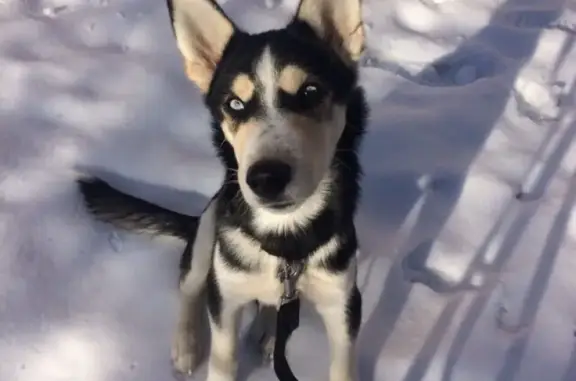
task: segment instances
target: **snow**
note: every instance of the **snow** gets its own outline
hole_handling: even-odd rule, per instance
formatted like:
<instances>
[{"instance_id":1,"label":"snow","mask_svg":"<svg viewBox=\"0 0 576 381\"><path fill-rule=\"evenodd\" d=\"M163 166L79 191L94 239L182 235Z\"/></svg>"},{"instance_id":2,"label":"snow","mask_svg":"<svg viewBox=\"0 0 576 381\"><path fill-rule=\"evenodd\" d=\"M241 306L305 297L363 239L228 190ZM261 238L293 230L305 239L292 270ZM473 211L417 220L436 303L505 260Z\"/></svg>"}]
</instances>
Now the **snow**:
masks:
<instances>
[{"instance_id":1,"label":"snow","mask_svg":"<svg viewBox=\"0 0 576 381\"><path fill-rule=\"evenodd\" d=\"M364 298L364 324L358 342L358 362L362 381L576 381L576 256L576 89L576 1L570 0L364 0L369 43L360 74L373 111L362 154L366 174L357 222L362 248L359 281ZM209 143L208 117L196 89L185 79L163 0L0 0L0 301L0 381L153 381L173 379L168 353L177 307L177 265L183 244L169 238L154 239L119 231L93 220L83 209L72 181L78 170L102 171L118 187L162 205L190 213L198 213L221 181L221 170ZM327 378L327 341L319 318L307 311L289 346L289 360L301 380ZM253 32L280 26L290 18L297 0L229 0L220 2L238 24ZM244 355L242 380L274 380L271 368L255 368ZM206 373L203 367L194 379L201 380Z\"/></svg>"}]
</instances>

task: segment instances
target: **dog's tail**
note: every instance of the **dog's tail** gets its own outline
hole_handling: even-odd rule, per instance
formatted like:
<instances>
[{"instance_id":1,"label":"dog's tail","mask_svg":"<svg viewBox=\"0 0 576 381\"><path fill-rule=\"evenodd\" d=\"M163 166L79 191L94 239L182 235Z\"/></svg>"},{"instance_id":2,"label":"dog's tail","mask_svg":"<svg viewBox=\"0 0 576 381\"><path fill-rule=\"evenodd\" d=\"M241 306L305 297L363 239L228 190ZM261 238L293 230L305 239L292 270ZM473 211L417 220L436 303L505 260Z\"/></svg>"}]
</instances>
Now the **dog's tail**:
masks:
<instances>
[{"instance_id":1,"label":"dog's tail","mask_svg":"<svg viewBox=\"0 0 576 381\"><path fill-rule=\"evenodd\" d=\"M77 182L87 208L97 219L110 223L119 228L135 232L157 235L169 235L185 240L189 240L191 235L194 235L199 223L199 217L185 215L161 207L117 190L101 179L92 177L78 179Z\"/></svg>"}]
</instances>

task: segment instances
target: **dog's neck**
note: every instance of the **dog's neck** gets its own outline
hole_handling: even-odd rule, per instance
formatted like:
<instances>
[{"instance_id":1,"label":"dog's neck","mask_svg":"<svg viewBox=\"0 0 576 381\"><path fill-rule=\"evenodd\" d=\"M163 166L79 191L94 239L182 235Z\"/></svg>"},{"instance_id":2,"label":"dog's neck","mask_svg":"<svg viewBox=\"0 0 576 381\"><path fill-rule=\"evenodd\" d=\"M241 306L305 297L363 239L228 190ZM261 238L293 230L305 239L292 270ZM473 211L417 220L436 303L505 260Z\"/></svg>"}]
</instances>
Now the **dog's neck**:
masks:
<instances>
[{"instance_id":1,"label":"dog's neck","mask_svg":"<svg viewBox=\"0 0 576 381\"><path fill-rule=\"evenodd\" d=\"M224 181L219 193L219 214L223 219L222 224L238 227L246 234L260 243L263 250L270 254L289 260L301 260L311 255L335 235L355 235L353 222L360 191L359 182L361 174L361 167L356 151L364 132L366 109L363 93L359 87L351 98L348 108L346 126L339 142L329 170L315 192L296 210L286 215L276 214L269 211L255 209L248 204L242 196L237 179L237 167L225 161L232 159L233 155L223 157L226 169Z\"/></svg>"},{"instance_id":2,"label":"dog's neck","mask_svg":"<svg viewBox=\"0 0 576 381\"><path fill-rule=\"evenodd\" d=\"M251 207L243 198L237 183L226 181L221 190L221 197L219 201L223 213L219 213L224 219L224 223L240 228L243 232L253 238L261 244L262 249L271 254L290 260L300 260L310 255L337 233L344 230L349 230L352 226L353 216L344 208L346 193L340 184L345 184L347 177L342 165L334 164L314 194L310 197L296 210L285 214L278 214L268 211ZM357 185L347 188L357 194Z\"/></svg>"}]
</instances>

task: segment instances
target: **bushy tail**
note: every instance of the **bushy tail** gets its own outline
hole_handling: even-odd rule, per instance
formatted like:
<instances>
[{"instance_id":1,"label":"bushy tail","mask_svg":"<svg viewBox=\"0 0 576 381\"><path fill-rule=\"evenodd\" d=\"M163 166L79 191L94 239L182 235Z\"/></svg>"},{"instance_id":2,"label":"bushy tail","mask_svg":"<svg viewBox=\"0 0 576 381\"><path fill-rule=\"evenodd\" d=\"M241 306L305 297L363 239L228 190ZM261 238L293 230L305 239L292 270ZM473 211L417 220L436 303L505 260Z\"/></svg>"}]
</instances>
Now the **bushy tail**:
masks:
<instances>
[{"instance_id":1,"label":"bushy tail","mask_svg":"<svg viewBox=\"0 0 576 381\"><path fill-rule=\"evenodd\" d=\"M104 181L97 178L82 178L77 181L87 209L99 220L110 223L119 228L131 231L159 235L170 235L189 241L191 234L195 233L200 218L182 214L166 209L120 191L114 188Z\"/></svg>"}]
</instances>

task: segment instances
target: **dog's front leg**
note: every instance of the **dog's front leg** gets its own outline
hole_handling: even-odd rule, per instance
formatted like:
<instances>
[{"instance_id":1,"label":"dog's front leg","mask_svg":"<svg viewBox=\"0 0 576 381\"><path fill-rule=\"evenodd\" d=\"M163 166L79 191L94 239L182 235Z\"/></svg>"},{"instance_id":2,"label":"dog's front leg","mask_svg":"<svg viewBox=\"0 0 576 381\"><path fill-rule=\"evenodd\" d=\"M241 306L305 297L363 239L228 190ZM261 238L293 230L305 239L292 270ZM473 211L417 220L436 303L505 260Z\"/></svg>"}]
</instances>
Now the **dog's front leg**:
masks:
<instances>
[{"instance_id":1,"label":"dog's front leg","mask_svg":"<svg viewBox=\"0 0 576 381\"><path fill-rule=\"evenodd\" d=\"M317 310L322 318L325 325L329 341L331 357L330 362L330 381L352 381L356 379L355 354L355 343L361 319L361 295L356 285L353 285L351 289L347 292L342 292L342 298L337 302L333 301L329 302L317 301L315 304Z\"/></svg>"},{"instance_id":2,"label":"dog's front leg","mask_svg":"<svg viewBox=\"0 0 576 381\"><path fill-rule=\"evenodd\" d=\"M202 351L207 347L209 331L206 313L207 294L206 281L211 265L213 257L213 249L215 238L215 198L212 198L206 209L201 215L197 231L192 235L184 252L183 258L189 257L190 263L186 264L189 270L181 274L180 287L180 307L176 332L172 346L172 360L177 371L190 374L198 365L202 359Z\"/></svg>"},{"instance_id":3,"label":"dog's front leg","mask_svg":"<svg viewBox=\"0 0 576 381\"><path fill-rule=\"evenodd\" d=\"M239 330L241 311L244 304L230 298L225 298L214 289L214 282L208 293L208 302L210 314L211 342L207 381L235 381L237 370L237 360L236 353L239 340L238 336Z\"/></svg>"},{"instance_id":4,"label":"dog's front leg","mask_svg":"<svg viewBox=\"0 0 576 381\"><path fill-rule=\"evenodd\" d=\"M194 371L202 359L203 355L202 351L207 347L208 341L208 329L206 313L206 294L204 290L200 290L195 293L190 293L182 286L180 294L180 309L178 317L177 328L173 339L172 350L172 358L175 369L179 372L189 374Z\"/></svg>"}]
</instances>

